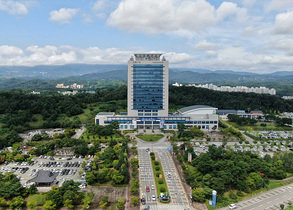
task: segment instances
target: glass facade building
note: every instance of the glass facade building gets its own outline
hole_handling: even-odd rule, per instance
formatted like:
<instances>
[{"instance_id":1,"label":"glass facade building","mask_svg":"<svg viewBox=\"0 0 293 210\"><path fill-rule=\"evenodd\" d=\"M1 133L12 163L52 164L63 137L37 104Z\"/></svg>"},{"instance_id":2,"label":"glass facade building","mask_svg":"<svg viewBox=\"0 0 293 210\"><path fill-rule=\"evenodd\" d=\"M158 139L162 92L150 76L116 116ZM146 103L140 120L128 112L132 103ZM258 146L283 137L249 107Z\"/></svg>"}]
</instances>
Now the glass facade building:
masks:
<instances>
[{"instance_id":1,"label":"glass facade building","mask_svg":"<svg viewBox=\"0 0 293 210\"><path fill-rule=\"evenodd\" d=\"M169 72L168 63L164 58L160 59L161 54L145 53L147 54L135 54L135 58L131 58L128 63L128 115L131 116L149 117L156 116L168 116L168 76Z\"/></svg>"}]
</instances>

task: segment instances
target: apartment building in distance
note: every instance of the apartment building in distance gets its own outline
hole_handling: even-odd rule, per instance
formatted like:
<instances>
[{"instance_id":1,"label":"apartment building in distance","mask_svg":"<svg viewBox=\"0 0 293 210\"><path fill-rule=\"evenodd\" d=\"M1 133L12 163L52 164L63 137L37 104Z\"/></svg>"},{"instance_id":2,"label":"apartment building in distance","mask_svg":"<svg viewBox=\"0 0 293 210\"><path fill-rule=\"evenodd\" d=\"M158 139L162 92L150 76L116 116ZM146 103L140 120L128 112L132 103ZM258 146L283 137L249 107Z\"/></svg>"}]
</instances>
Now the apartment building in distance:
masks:
<instances>
[{"instance_id":1,"label":"apartment building in distance","mask_svg":"<svg viewBox=\"0 0 293 210\"><path fill-rule=\"evenodd\" d=\"M238 86L234 87L228 86L221 86L219 87L213 84L208 84L200 85L202 84L197 85L193 84L189 84L186 86L192 86L209 89L212 90L226 92L243 92L250 93L265 94L276 95L276 91L274 88L270 89L265 87L254 87ZM182 86L182 84L180 84L176 82L176 83L173 84L173 86Z\"/></svg>"}]
</instances>

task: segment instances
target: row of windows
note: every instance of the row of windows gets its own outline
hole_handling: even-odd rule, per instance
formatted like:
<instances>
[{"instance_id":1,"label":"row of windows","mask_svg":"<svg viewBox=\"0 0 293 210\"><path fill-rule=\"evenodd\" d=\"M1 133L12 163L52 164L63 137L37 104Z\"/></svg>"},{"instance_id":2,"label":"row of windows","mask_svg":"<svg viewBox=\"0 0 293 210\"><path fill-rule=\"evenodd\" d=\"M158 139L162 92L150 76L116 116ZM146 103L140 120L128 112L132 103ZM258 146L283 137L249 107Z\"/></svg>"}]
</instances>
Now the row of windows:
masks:
<instances>
[{"instance_id":1,"label":"row of windows","mask_svg":"<svg viewBox=\"0 0 293 210\"><path fill-rule=\"evenodd\" d=\"M138 110L138 112L158 112L158 110Z\"/></svg>"},{"instance_id":2,"label":"row of windows","mask_svg":"<svg viewBox=\"0 0 293 210\"><path fill-rule=\"evenodd\" d=\"M163 106L153 105L133 105L133 109L135 110L142 109L147 109L162 110L163 108Z\"/></svg>"},{"instance_id":3,"label":"row of windows","mask_svg":"<svg viewBox=\"0 0 293 210\"><path fill-rule=\"evenodd\" d=\"M120 125L121 124L128 123L132 123L132 120L105 120L104 122L105 124L109 124L114 121L118 121Z\"/></svg>"},{"instance_id":4,"label":"row of windows","mask_svg":"<svg viewBox=\"0 0 293 210\"><path fill-rule=\"evenodd\" d=\"M138 116L158 116L158 113L148 113L142 114L144 113L138 113Z\"/></svg>"},{"instance_id":5,"label":"row of windows","mask_svg":"<svg viewBox=\"0 0 293 210\"><path fill-rule=\"evenodd\" d=\"M128 129L128 125L120 125L120 129ZM130 129L134 129L134 125L130 125L129 127Z\"/></svg>"},{"instance_id":6,"label":"row of windows","mask_svg":"<svg viewBox=\"0 0 293 210\"><path fill-rule=\"evenodd\" d=\"M177 129L177 125L168 125L170 126L164 125L164 127L163 125L164 129L168 129L166 128L173 129ZM204 125L200 126L196 126L200 129L210 129L210 126L208 125ZM214 129L217 129L217 125L216 125L212 127L216 128Z\"/></svg>"},{"instance_id":7,"label":"row of windows","mask_svg":"<svg viewBox=\"0 0 293 210\"><path fill-rule=\"evenodd\" d=\"M176 124L180 122L184 123L185 124L217 124L217 121L193 121L177 120L165 120L165 123L168 124Z\"/></svg>"}]
</instances>

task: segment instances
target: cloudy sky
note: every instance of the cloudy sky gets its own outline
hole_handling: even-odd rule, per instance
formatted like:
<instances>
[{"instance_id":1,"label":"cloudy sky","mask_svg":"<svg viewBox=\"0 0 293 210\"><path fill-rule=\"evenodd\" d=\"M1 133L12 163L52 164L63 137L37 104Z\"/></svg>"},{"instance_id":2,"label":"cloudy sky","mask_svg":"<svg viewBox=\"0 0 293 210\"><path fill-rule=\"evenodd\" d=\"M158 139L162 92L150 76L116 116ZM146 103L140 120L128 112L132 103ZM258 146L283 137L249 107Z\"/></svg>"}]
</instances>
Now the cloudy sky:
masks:
<instances>
[{"instance_id":1,"label":"cloudy sky","mask_svg":"<svg viewBox=\"0 0 293 210\"><path fill-rule=\"evenodd\" d=\"M21 0L0 0L0 65L20 65L24 66L45 65L59 65L75 63L98 64L126 64L132 53L145 52L162 52L170 62L170 67L194 68L216 70L228 70L264 73L279 71L293 71L293 0L141 0Z\"/></svg>"}]
</instances>

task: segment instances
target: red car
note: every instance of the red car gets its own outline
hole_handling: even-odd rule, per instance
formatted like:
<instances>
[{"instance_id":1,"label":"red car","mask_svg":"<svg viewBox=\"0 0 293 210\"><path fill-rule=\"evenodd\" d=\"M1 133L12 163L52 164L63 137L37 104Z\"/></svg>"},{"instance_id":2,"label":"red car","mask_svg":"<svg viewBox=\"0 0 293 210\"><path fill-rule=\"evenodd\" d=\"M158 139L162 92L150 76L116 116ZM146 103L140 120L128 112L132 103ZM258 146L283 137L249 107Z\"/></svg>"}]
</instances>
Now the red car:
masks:
<instances>
[{"instance_id":1,"label":"red car","mask_svg":"<svg viewBox=\"0 0 293 210\"><path fill-rule=\"evenodd\" d=\"M146 192L150 192L150 189L148 185L146 188Z\"/></svg>"}]
</instances>

